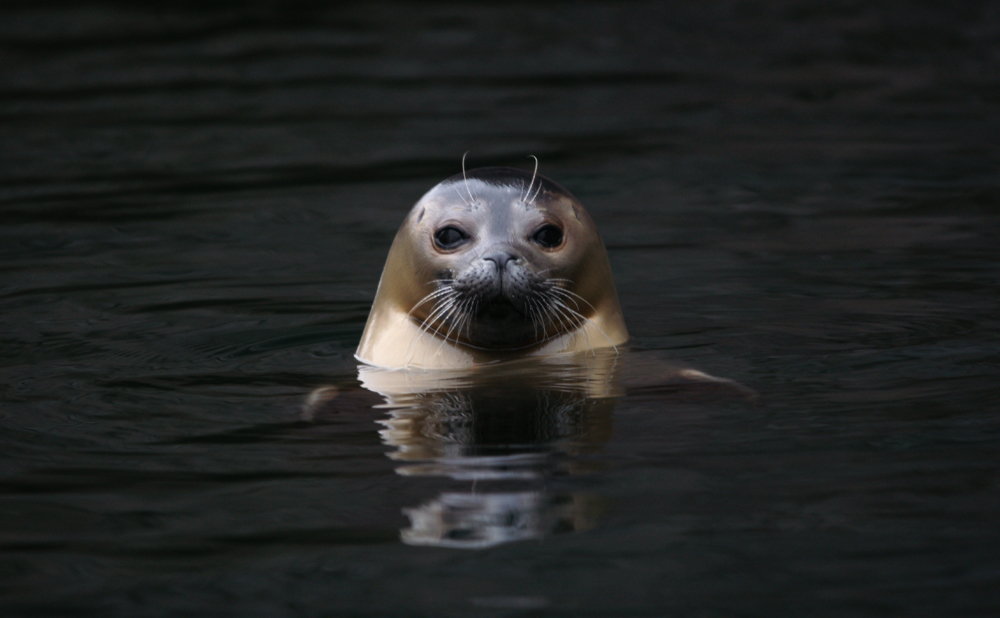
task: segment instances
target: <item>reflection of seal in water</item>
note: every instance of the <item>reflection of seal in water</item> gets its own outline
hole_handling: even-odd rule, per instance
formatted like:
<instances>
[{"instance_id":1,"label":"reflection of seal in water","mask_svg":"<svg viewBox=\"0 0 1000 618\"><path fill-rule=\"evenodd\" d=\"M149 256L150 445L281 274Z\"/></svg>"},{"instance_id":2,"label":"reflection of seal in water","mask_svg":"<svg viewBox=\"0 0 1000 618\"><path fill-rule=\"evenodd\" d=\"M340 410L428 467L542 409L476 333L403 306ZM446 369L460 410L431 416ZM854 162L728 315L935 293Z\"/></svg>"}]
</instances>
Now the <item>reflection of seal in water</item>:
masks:
<instances>
[{"instance_id":1,"label":"reflection of seal in water","mask_svg":"<svg viewBox=\"0 0 1000 618\"><path fill-rule=\"evenodd\" d=\"M395 237L356 356L362 362L385 367L460 367L504 359L615 347L628 339L605 249L594 224L581 204L563 188L544 177L511 168L485 168L453 176L434 187L414 206Z\"/></svg>"}]
</instances>

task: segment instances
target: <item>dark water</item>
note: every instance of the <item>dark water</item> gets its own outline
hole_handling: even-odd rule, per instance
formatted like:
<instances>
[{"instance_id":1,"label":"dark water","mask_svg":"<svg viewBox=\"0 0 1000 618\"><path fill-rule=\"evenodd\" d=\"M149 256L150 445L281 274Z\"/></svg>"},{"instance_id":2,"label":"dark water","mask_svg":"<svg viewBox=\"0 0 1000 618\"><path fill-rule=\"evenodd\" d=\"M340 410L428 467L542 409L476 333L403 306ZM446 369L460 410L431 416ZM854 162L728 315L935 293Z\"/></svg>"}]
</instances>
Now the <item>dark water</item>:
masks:
<instances>
[{"instance_id":1,"label":"dark water","mask_svg":"<svg viewBox=\"0 0 1000 618\"><path fill-rule=\"evenodd\" d=\"M987 616L1000 607L1000 3L780 2L471 5L466 3L364 4L351 8L174 2L149 5L3 3L0 13L0 609L2 615L123 615ZM435 399L416 421L351 387L358 372L352 358L392 235L409 206L437 181L455 173L465 150L471 165L530 165L529 154L586 204L603 231L635 348L750 385L763 395L763 404L653 389L606 401L550 395L542 398L475 392ZM462 520L493 540L477 549L426 545L437 524ZM300 412L308 393L332 383L348 394L313 416ZM476 426L447 411L478 396L491 402Z\"/></svg>"}]
</instances>

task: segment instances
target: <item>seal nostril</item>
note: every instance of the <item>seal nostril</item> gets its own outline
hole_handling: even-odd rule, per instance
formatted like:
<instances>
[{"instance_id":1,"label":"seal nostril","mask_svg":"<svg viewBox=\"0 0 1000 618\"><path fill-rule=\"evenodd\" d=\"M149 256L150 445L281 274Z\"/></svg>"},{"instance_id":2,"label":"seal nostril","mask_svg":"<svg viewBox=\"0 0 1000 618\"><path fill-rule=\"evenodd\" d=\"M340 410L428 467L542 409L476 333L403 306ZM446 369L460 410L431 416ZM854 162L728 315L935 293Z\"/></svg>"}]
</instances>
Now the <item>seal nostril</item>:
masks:
<instances>
[{"instance_id":1,"label":"seal nostril","mask_svg":"<svg viewBox=\"0 0 1000 618\"><path fill-rule=\"evenodd\" d=\"M485 256L481 259L488 261L493 261L499 271L503 271L508 261L518 261L518 256L509 253L499 252Z\"/></svg>"}]
</instances>

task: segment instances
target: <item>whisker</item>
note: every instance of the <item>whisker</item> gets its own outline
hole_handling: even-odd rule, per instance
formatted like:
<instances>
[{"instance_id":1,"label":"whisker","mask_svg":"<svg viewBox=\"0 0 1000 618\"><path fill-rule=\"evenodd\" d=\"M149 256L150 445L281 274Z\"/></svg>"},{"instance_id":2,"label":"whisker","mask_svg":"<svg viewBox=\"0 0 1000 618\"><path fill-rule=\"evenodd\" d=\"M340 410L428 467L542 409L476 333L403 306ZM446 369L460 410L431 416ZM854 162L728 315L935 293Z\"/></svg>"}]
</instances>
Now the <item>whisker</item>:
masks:
<instances>
[{"instance_id":1,"label":"whisker","mask_svg":"<svg viewBox=\"0 0 1000 618\"><path fill-rule=\"evenodd\" d=\"M435 334L439 334L440 330L434 323L443 315L449 311L450 307L454 305L456 301L454 295L450 295L443 299L438 299L430 313L421 325L416 336L411 341L407 349L405 357L409 365L410 354L415 343L426 335L431 335L431 328Z\"/></svg>"},{"instance_id":2,"label":"whisker","mask_svg":"<svg viewBox=\"0 0 1000 618\"><path fill-rule=\"evenodd\" d=\"M531 181L529 185L527 190L521 200L524 203L531 204L533 200L529 201L525 201L531 193L537 173L539 165L539 159L533 155L528 155L535 160L535 166Z\"/></svg>"},{"instance_id":3,"label":"whisker","mask_svg":"<svg viewBox=\"0 0 1000 618\"><path fill-rule=\"evenodd\" d=\"M560 301L554 301L553 306L558 308L561 313L568 313L572 322L572 317L586 319L578 313L574 311L570 308ZM592 355L596 356L592 343L590 342L589 335L585 329L582 329L583 334L588 347ZM575 326L579 327L579 321Z\"/></svg>"},{"instance_id":4,"label":"whisker","mask_svg":"<svg viewBox=\"0 0 1000 618\"><path fill-rule=\"evenodd\" d=\"M431 336L435 335L440 335L442 329L435 323L445 321L450 314L452 309L456 302L454 297L450 297L438 305L435 306L435 310L428 316L421 328L421 336L426 334ZM425 347L422 362L426 364L427 347ZM431 333L432 328L433 330L433 335Z\"/></svg>"},{"instance_id":5,"label":"whisker","mask_svg":"<svg viewBox=\"0 0 1000 618\"><path fill-rule=\"evenodd\" d=\"M539 323L537 317L537 310L535 301L529 297L527 300L527 305L528 315L532 323L534 336L536 341L541 338L539 334ZM542 325L542 335L544 335L544 325Z\"/></svg>"},{"instance_id":6,"label":"whisker","mask_svg":"<svg viewBox=\"0 0 1000 618\"><path fill-rule=\"evenodd\" d=\"M472 305L470 309L467 313L466 333L467 337L471 340L472 336L471 331L471 327L473 322L473 318L478 310L480 302L478 298L472 300Z\"/></svg>"},{"instance_id":7,"label":"whisker","mask_svg":"<svg viewBox=\"0 0 1000 618\"><path fill-rule=\"evenodd\" d=\"M465 160L469 152L470 151L466 151L463 155L462 160L462 169L463 177L467 191L469 195L470 201L468 205L473 206L475 202L475 198L472 193L468 183L467 174L466 176Z\"/></svg>"},{"instance_id":8,"label":"whisker","mask_svg":"<svg viewBox=\"0 0 1000 618\"><path fill-rule=\"evenodd\" d=\"M429 333L432 327L435 334L440 334L440 329L434 324L444 320L458 302L454 296L452 296L435 305L435 309L428 316L424 323L425 330Z\"/></svg>"},{"instance_id":9,"label":"whisker","mask_svg":"<svg viewBox=\"0 0 1000 618\"><path fill-rule=\"evenodd\" d=\"M471 339L471 328L479 302L478 298L469 298L463 307L463 323L462 325L466 332L466 336Z\"/></svg>"},{"instance_id":10,"label":"whisker","mask_svg":"<svg viewBox=\"0 0 1000 618\"><path fill-rule=\"evenodd\" d=\"M546 306L549 311L550 316L557 322L561 330L567 333L572 330L574 326L572 322L563 310L560 303L551 299L550 298L548 303Z\"/></svg>"},{"instance_id":11,"label":"whisker","mask_svg":"<svg viewBox=\"0 0 1000 618\"><path fill-rule=\"evenodd\" d=\"M578 294L569 290L554 285L550 290L558 294L560 294L568 298L572 299L579 309L579 305L578 301L582 302L592 310L596 312L596 308L584 298Z\"/></svg>"},{"instance_id":12,"label":"whisker","mask_svg":"<svg viewBox=\"0 0 1000 618\"><path fill-rule=\"evenodd\" d=\"M534 196L530 197L528 204L533 206L535 201L540 194L543 187L543 183L539 179L539 185L535 192ZM532 156L535 160L535 168L532 179L532 184L534 184L535 177L537 176L538 167L539 163L537 157Z\"/></svg>"},{"instance_id":13,"label":"whisker","mask_svg":"<svg viewBox=\"0 0 1000 618\"><path fill-rule=\"evenodd\" d=\"M441 343L435 352L435 356L439 355L445 344L451 342L451 335L455 331L455 338L454 342L458 344L458 338L462 328L469 318L469 314L466 310L468 304L470 303L471 299L465 299L456 304L452 305L449 309L448 316L444 319L450 322L451 326L443 338ZM459 319L454 319L457 312Z\"/></svg>"},{"instance_id":14,"label":"whisker","mask_svg":"<svg viewBox=\"0 0 1000 618\"><path fill-rule=\"evenodd\" d=\"M565 290L558 288L553 288L549 290L553 296L553 298L558 298L561 300L567 300L573 303L575 309L578 311L580 310L580 306L577 300L577 296L569 294Z\"/></svg>"},{"instance_id":15,"label":"whisker","mask_svg":"<svg viewBox=\"0 0 1000 618\"><path fill-rule=\"evenodd\" d=\"M412 307L410 311L407 313L407 317L411 317L413 313L416 309L430 300L434 300L445 294L454 293L453 289L449 287L444 288L441 288L427 295Z\"/></svg>"},{"instance_id":16,"label":"whisker","mask_svg":"<svg viewBox=\"0 0 1000 618\"><path fill-rule=\"evenodd\" d=\"M592 326L605 337L610 345L618 355L619 351L613 340L593 321L578 312L574 311L560 302L560 304L565 310L569 311L573 314L580 320ZM592 346L590 346L589 337L584 329L584 335L587 336L589 346L593 352Z\"/></svg>"},{"instance_id":17,"label":"whisker","mask_svg":"<svg viewBox=\"0 0 1000 618\"><path fill-rule=\"evenodd\" d=\"M454 189L458 195L463 204L468 207L472 208L472 203L468 201L466 197L462 195L457 184L453 185Z\"/></svg>"}]
</instances>

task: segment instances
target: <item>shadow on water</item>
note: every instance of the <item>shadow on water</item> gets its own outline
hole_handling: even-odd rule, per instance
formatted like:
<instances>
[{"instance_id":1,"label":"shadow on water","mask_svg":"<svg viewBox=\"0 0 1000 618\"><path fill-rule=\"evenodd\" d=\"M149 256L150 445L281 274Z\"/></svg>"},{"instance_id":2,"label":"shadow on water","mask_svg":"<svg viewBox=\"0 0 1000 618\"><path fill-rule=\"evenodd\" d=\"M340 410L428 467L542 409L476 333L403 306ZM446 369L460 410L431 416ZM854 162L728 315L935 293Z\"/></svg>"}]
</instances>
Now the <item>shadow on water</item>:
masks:
<instances>
[{"instance_id":1,"label":"shadow on water","mask_svg":"<svg viewBox=\"0 0 1000 618\"><path fill-rule=\"evenodd\" d=\"M612 352L590 356L568 355L503 363L471 371L386 370L362 364L357 375L362 386L383 399L373 407L384 410L378 432L398 475L414 478L438 477L459 483L463 489L450 488L402 510L411 525L400 532L405 544L476 549L595 527L602 509L602 499L579 489L557 490L552 485L561 478L583 476L599 468L599 449L612 437L612 414L621 391L617 355ZM313 392L305 410L308 419L340 407L343 395L334 387Z\"/></svg>"},{"instance_id":2,"label":"shadow on water","mask_svg":"<svg viewBox=\"0 0 1000 618\"><path fill-rule=\"evenodd\" d=\"M441 476L456 480L473 482L468 492L443 492L422 504L403 510L411 525L400 534L406 544L464 548L483 548L513 541L541 538L555 533L584 530L595 526L601 510L600 498L578 491L555 492L547 486L554 477L585 473L587 468L579 458L595 451L610 438L614 406L614 358L604 355L587 363L570 363L536 367L534 362L496 369L471 376L412 375L403 385L395 374L366 367L360 370L362 385L384 395L389 417L380 421L382 441L395 450L388 455L397 463L396 473L408 476Z\"/></svg>"},{"instance_id":3,"label":"shadow on water","mask_svg":"<svg viewBox=\"0 0 1000 618\"><path fill-rule=\"evenodd\" d=\"M668 366L642 353L623 354L604 348L593 353L566 354L504 362L468 370L391 370L361 365L358 371L359 384L382 399L372 407L386 411L378 433L399 476L415 478L437 477L459 482L461 490L451 488L403 510L411 525L400 532L405 544L467 549L481 549L512 542L596 528L607 500L585 488L587 477L607 468L602 451L613 435L613 416L618 402L628 392L654 394L661 400L687 395L754 401L757 394L742 385L695 371ZM332 386L313 391L305 406L304 419L314 420L345 406L356 405L357 393L347 394Z\"/></svg>"}]
</instances>

